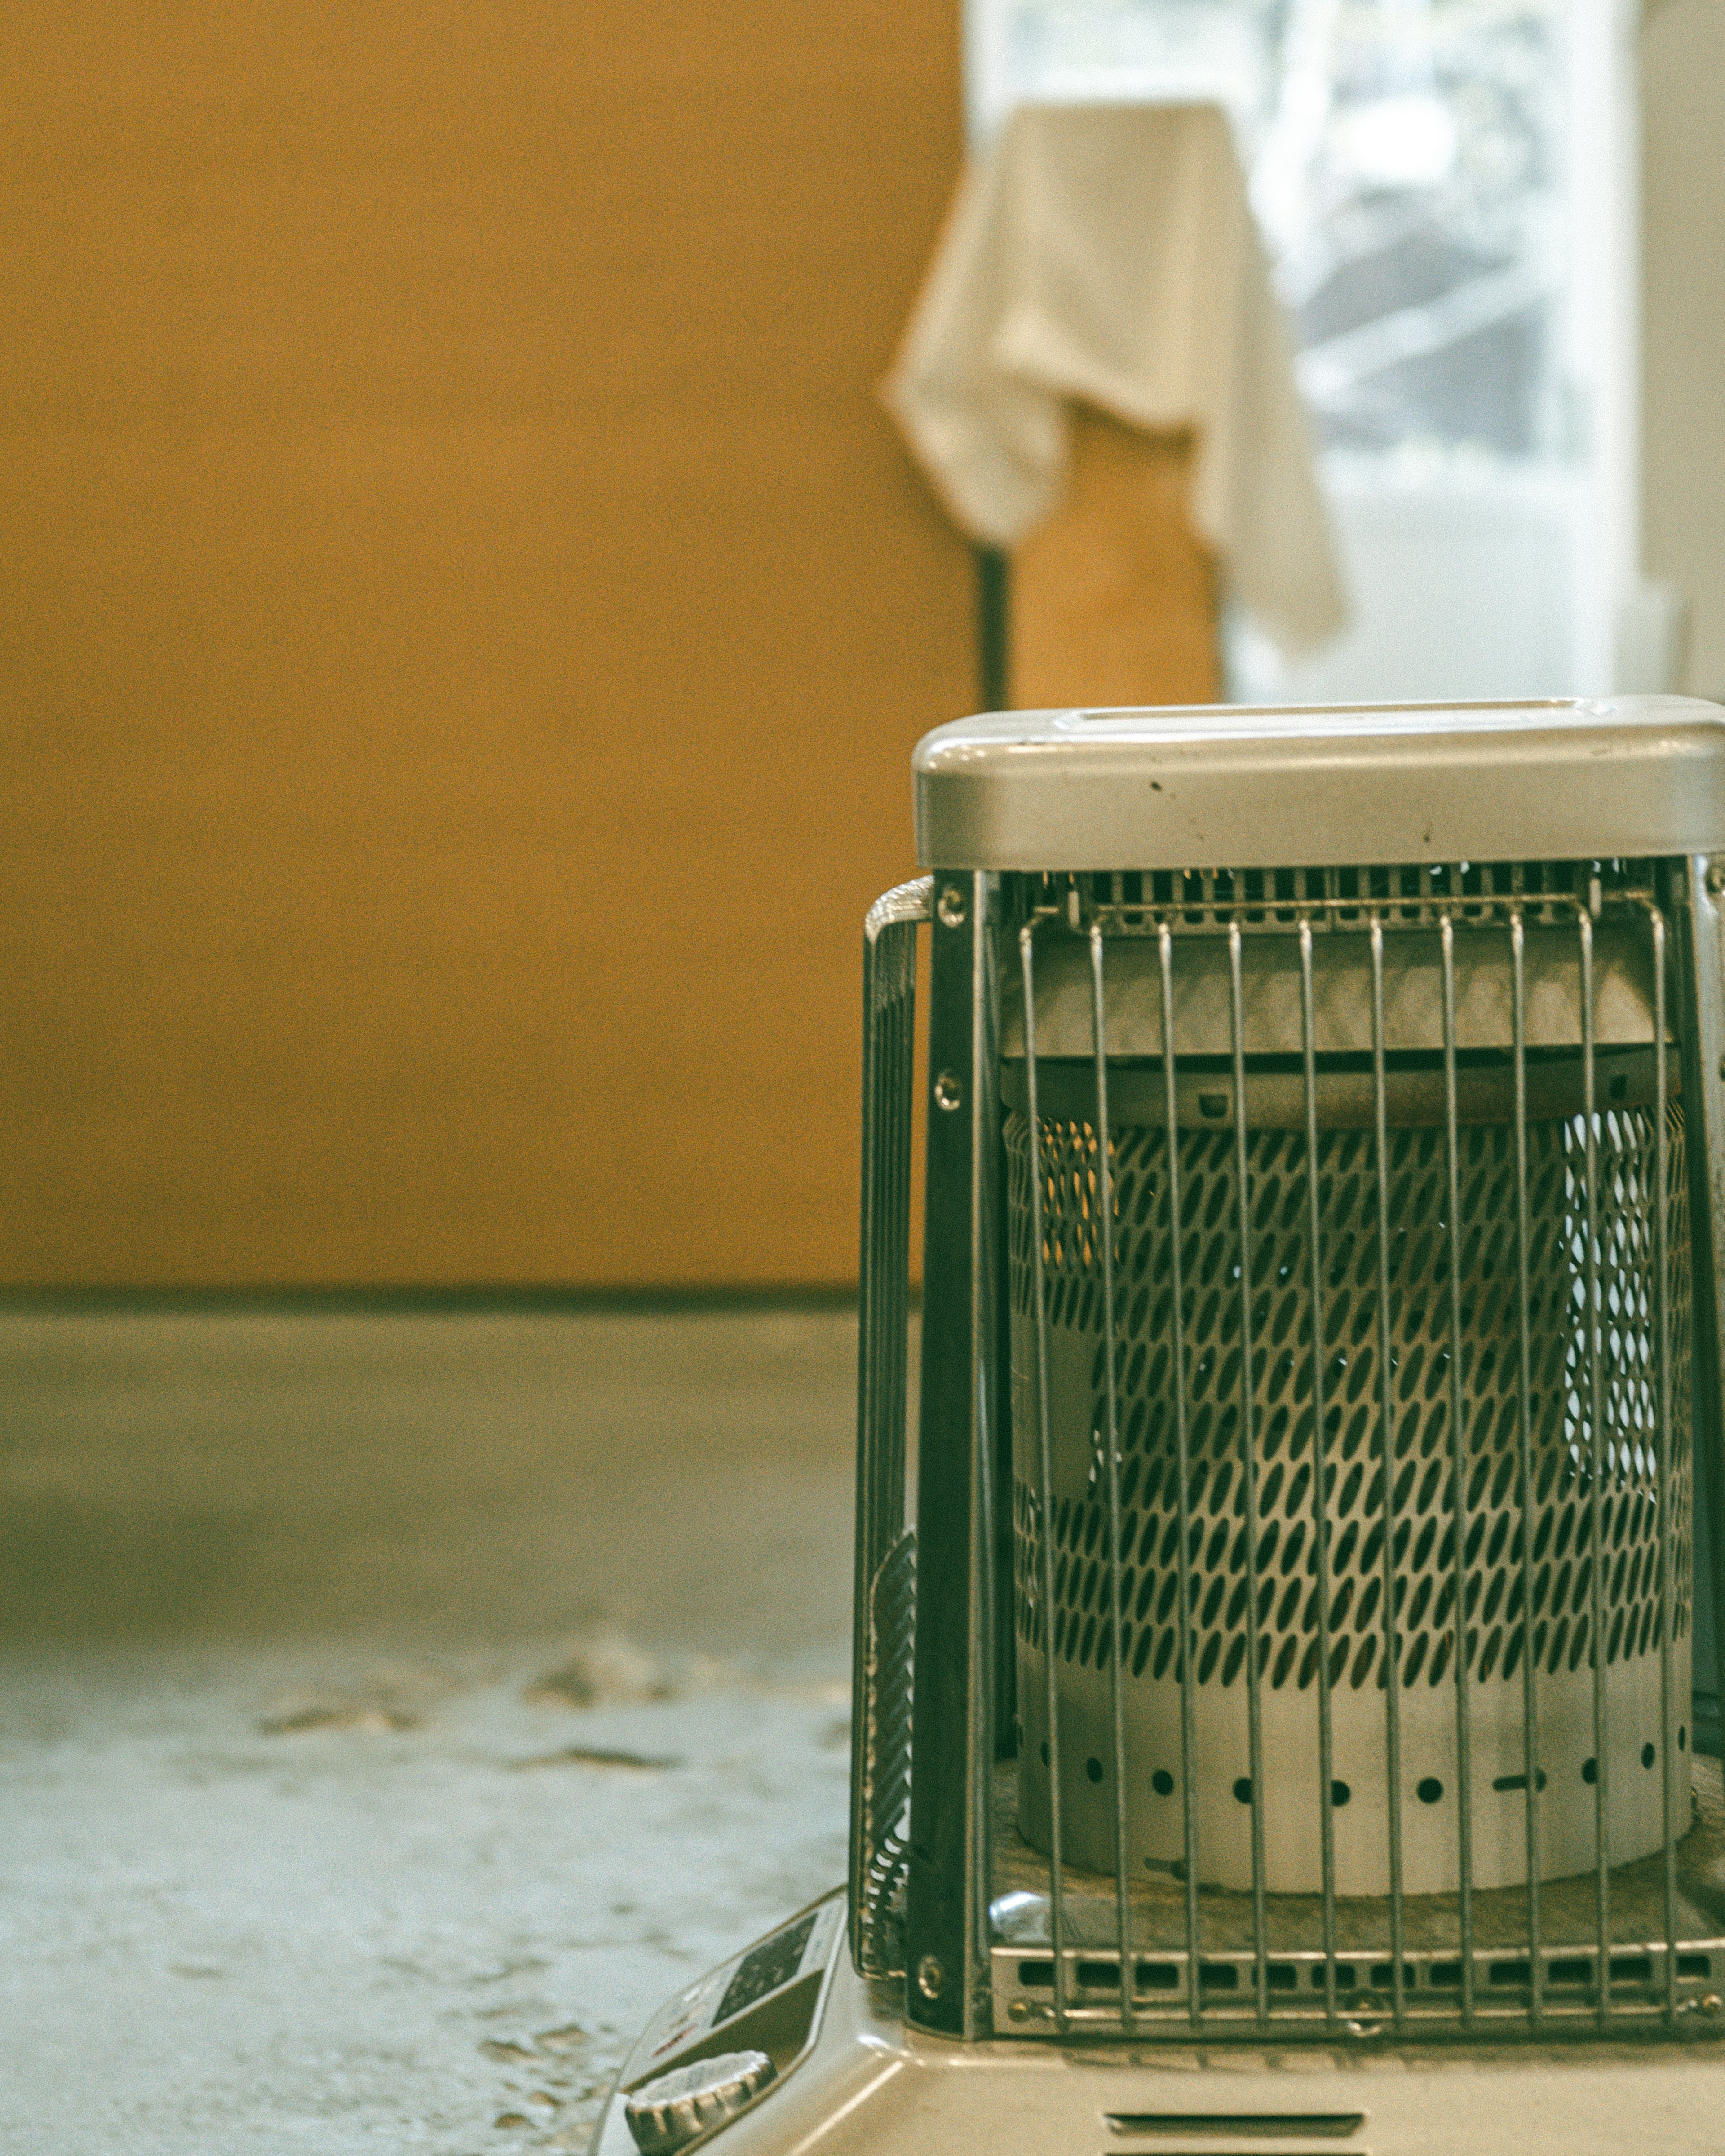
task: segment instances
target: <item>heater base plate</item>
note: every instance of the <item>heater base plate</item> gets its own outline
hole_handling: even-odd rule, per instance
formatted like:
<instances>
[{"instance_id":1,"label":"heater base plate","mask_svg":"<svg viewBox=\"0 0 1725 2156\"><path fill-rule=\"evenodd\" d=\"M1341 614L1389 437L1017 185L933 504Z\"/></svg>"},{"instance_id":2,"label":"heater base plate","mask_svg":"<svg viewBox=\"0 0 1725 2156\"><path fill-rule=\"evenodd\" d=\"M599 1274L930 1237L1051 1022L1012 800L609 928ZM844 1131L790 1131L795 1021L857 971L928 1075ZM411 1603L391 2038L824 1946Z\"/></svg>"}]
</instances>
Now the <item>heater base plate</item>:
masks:
<instances>
[{"instance_id":1,"label":"heater base plate","mask_svg":"<svg viewBox=\"0 0 1725 2156\"><path fill-rule=\"evenodd\" d=\"M1427 2045L1353 2040L1300 2044L1127 2043L1119 2040L960 2042L909 2030L900 2017L902 1985L859 1979L842 1950L837 1954L810 2045L794 2072L772 2083L740 2115L701 2138L724 2136L726 2156L1424 2156L1438 2148L1476 2156L1526 2156L1529 2148L1559 2148L1574 2156L1713 2156L1725 2101L1725 2044L1655 2037L1646 2042ZM592 2156L637 2156L617 2098L601 2119Z\"/></svg>"},{"instance_id":2,"label":"heater base plate","mask_svg":"<svg viewBox=\"0 0 1725 2156\"><path fill-rule=\"evenodd\" d=\"M998 2034L1045 2034L1055 2017L1049 1859L1021 1840L1016 1828L1016 1766L1004 1765L996 1774L993 1983ZM1717 1760L1693 1760L1693 1824L1676 1844L1676 1996L1680 2015L1712 2019L1725 1994L1725 1793ZM1609 2013L1614 2025L1657 2020L1666 2004L1664 1858L1657 1854L1609 1873ZM1147 2035L1188 2030L1186 1894L1182 1879L1168 1868L1127 1882L1132 1951L1136 1958L1135 2020ZM1113 1877L1067 1866L1065 1875L1063 1944L1068 2025L1121 2030L1117 1887ZM1554 2026L1598 2026L1598 1876L1591 1871L1543 1883L1538 1901L1544 2016ZM1476 2017L1504 2030L1528 2027L1531 1986L1527 1895L1522 1887L1477 1892L1471 1897ZM1451 1893L1404 1896L1401 1912L1404 2008L1409 2021L1435 2033L1461 2020L1461 1898ZM1206 2029L1256 2022L1256 1960L1250 1893L1202 1887L1198 1898L1201 2011ZM1315 1895L1268 1895L1265 1925L1269 2020L1278 2026L1324 2022L1327 2011L1322 1899ZM1391 1907L1386 1898L1343 1897L1335 1904L1338 2015L1378 2026L1393 2004Z\"/></svg>"}]
</instances>

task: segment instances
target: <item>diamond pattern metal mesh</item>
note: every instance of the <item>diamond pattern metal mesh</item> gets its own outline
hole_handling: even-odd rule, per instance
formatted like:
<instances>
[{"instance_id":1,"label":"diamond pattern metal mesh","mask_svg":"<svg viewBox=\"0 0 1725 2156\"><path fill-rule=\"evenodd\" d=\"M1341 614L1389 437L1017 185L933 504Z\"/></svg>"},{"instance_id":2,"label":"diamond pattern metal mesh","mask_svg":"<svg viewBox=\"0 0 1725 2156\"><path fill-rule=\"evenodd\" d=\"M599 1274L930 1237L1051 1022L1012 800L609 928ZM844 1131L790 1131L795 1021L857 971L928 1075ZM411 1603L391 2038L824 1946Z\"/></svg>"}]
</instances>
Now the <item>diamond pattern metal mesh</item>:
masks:
<instances>
[{"instance_id":1,"label":"diamond pattern metal mesh","mask_svg":"<svg viewBox=\"0 0 1725 2156\"><path fill-rule=\"evenodd\" d=\"M1586 1124L1576 1115L1528 1124L1531 1522L1524 1526L1519 1470L1521 1351L1513 1128L1464 1124L1459 1132L1461 1377L1466 1465L1464 1653L1476 1682L1517 1679L1529 1645L1541 1671L1573 1671L1593 1661L1593 1373L1587 1318ZM1455 1510L1450 1417L1451 1313L1444 1131L1418 1127L1390 1131L1387 1177L1394 1572L1400 1682L1406 1686L1455 1682ZM1302 1131L1249 1132L1251 1383L1259 1527L1258 1645L1262 1681L1273 1687L1313 1686L1318 1659L1307 1155ZM1241 1460L1242 1284L1235 1136L1230 1129L1180 1131L1182 1315L1189 1434L1192 1679L1224 1687L1242 1681L1248 1644L1245 1486ZM1384 1435L1379 1359L1378 1161L1371 1131L1319 1131L1317 1171L1323 1276L1325 1439L1332 1686L1384 1686L1383 1563ZM1608 1663L1658 1650L1660 1627L1656 1466L1655 1126L1652 1107L1604 1111L1596 1116L1598 1386L1605 1467L1597 1499ZM1131 1677L1186 1677L1178 1633L1178 1531L1166 1131L1129 1126L1114 1133L1116 1390L1121 1455L1122 1664ZM1044 1119L1040 1129L1053 1447L1054 1649L1069 1665L1109 1666L1108 1525L1096 1131L1089 1123ZM1013 1362L1020 1373L1035 1368L1028 1121L1015 1113L1008 1121ZM1014 1489L1015 1614L1020 1637L1040 1650L1046 1639L1034 1432L1021 1429ZM1669 1306L1673 1370L1687 1369L1689 1260L1681 1109L1669 1106ZM1676 1631L1686 1632L1690 1614L1688 1399L1680 1385L1670 1406ZM1532 1612L1523 1607L1523 1537L1532 1532Z\"/></svg>"}]
</instances>

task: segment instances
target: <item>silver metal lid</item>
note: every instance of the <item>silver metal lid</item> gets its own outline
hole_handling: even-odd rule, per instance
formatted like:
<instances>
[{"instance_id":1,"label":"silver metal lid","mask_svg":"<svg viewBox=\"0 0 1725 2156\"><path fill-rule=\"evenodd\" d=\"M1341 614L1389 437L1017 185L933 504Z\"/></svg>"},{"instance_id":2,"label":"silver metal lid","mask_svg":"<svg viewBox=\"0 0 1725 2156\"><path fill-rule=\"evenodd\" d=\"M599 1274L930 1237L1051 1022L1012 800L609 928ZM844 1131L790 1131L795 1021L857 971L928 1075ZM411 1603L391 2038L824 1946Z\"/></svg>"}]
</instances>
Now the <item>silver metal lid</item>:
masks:
<instances>
[{"instance_id":1,"label":"silver metal lid","mask_svg":"<svg viewBox=\"0 0 1725 2156\"><path fill-rule=\"evenodd\" d=\"M1100 870L1640 858L1711 852L1725 845L1725 708L1706 701L1663 696L1512 704L1420 704L1285 708L1209 706L1110 711L1043 711L982 715L939 728L922 738L913 757L919 860L940 870Z\"/></svg>"},{"instance_id":2,"label":"silver metal lid","mask_svg":"<svg viewBox=\"0 0 1725 2156\"><path fill-rule=\"evenodd\" d=\"M665 2073L643 2085L625 2099L624 2115L641 2156L665 2156L742 2109L775 2075L771 2057L757 2049L721 2054Z\"/></svg>"}]
</instances>

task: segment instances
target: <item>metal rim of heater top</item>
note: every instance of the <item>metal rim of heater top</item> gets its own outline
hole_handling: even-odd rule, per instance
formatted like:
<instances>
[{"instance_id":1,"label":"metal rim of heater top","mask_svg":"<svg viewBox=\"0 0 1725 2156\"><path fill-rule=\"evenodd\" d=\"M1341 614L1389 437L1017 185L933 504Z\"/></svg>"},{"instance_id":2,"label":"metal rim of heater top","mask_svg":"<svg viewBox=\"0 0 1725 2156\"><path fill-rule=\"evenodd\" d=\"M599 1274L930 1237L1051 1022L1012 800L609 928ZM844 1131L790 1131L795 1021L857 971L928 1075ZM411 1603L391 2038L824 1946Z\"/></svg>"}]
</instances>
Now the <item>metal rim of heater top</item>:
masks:
<instances>
[{"instance_id":1,"label":"metal rim of heater top","mask_svg":"<svg viewBox=\"0 0 1725 2156\"><path fill-rule=\"evenodd\" d=\"M851 1941L864 1974L904 1976L908 2018L947 2034L1461 2036L1711 2030L1725 1974L1725 1822L1690 1825L1690 1399L1697 1502L1722 1555L1718 1399L1725 1029L1715 850L1725 847L1725 711L1680 698L1526 705L1001 714L938 730L916 755L921 879L878 901L867 922ZM905 1389L916 932L928 921L932 953L918 1523L906 1527Z\"/></svg>"}]
</instances>

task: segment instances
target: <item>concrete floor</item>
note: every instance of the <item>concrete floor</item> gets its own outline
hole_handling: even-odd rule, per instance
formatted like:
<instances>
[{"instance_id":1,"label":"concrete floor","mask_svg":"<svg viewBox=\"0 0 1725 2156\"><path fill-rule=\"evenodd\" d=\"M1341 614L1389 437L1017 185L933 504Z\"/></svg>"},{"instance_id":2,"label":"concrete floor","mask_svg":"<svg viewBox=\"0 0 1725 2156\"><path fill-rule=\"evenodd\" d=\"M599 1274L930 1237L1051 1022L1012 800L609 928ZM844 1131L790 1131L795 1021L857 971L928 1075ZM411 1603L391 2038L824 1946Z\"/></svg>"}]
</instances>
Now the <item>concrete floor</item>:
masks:
<instances>
[{"instance_id":1,"label":"concrete floor","mask_svg":"<svg viewBox=\"0 0 1725 2156\"><path fill-rule=\"evenodd\" d=\"M12 1313L0 1332L0 2148L87 2153L578 2148L629 2037L665 1993L842 1876L847 1762L853 1317L841 1312L686 1316Z\"/></svg>"}]
</instances>

